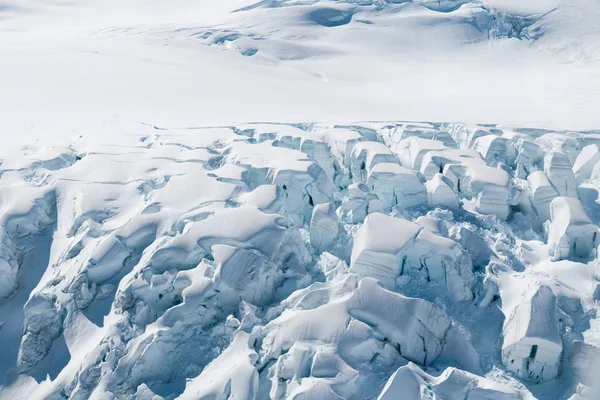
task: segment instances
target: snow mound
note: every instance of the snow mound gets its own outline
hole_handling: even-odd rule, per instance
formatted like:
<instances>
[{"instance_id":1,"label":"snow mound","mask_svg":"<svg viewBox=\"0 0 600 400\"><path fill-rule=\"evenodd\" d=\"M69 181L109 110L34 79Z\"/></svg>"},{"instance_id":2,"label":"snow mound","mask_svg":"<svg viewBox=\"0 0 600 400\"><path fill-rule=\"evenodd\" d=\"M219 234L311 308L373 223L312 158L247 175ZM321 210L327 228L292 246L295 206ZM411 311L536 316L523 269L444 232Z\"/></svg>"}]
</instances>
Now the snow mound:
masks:
<instances>
[{"instance_id":1,"label":"snow mound","mask_svg":"<svg viewBox=\"0 0 600 400\"><path fill-rule=\"evenodd\" d=\"M431 376L412 363L401 367L391 376L377 400L397 400L428 399L431 393L435 398L450 399L479 399L502 400L533 399L532 395L527 390L520 390L453 368L448 368L439 376Z\"/></svg>"},{"instance_id":2,"label":"snow mound","mask_svg":"<svg viewBox=\"0 0 600 400\"><path fill-rule=\"evenodd\" d=\"M350 271L354 272L361 276L369 276L378 279L385 287L394 288L398 278L411 270L418 271L423 274L427 281L446 283L450 291L457 301L468 300L472 298L471 286L474 280L470 258L460 246L451 240L437 235L429 230L412 222L375 213L368 216L356 236L351 258Z\"/></svg>"},{"instance_id":3,"label":"snow mound","mask_svg":"<svg viewBox=\"0 0 600 400\"><path fill-rule=\"evenodd\" d=\"M262 351L267 359L275 358L298 343L312 342L337 346L343 359L367 361L373 357L373 344L384 340L398 350L399 354L422 365L433 362L441 353L444 337L451 324L444 312L436 306L424 300L407 298L384 289L373 278L363 278L351 295L313 309L290 311L272 322L273 329L263 340ZM321 320L325 315L329 315L329 321L325 329L320 329Z\"/></svg>"},{"instance_id":4,"label":"snow mound","mask_svg":"<svg viewBox=\"0 0 600 400\"><path fill-rule=\"evenodd\" d=\"M577 181L570 161L565 152L554 151L547 154L544 158L544 171L558 192L560 196L565 196L577 198Z\"/></svg>"}]
</instances>

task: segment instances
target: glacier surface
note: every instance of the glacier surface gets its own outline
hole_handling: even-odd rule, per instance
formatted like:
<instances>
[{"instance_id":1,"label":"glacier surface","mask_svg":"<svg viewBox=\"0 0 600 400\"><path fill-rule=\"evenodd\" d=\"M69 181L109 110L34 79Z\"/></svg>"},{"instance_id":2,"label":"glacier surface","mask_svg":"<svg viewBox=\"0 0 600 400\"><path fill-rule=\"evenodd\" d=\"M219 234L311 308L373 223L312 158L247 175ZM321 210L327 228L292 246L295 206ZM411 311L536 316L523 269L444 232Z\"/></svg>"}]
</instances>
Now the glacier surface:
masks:
<instances>
[{"instance_id":1,"label":"glacier surface","mask_svg":"<svg viewBox=\"0 0 600 400\"><path fill-rule=\"evenodd\" d=\"M0 339L7 350L1 360L1 398L88 399L213 399L217 398L330 399L516 399L593 398L597 383L588 375L600 356L598 248L598 180L590 173L569 175L562 160L573 158L578 171L588 171L600 134L527 131L495 126L493 146L483 149L481 140L464 140L486 125L386 122L347 126L331 124L247 124L198 130L144 128L144 133L127 135L119 145L67 142L62 146L27 145L4 159L2 174L2 226ZM390 145L399 131L421 132L401 146ZM556 182L576 185L570 197L562 196Z\"/></svg>"},{"instance_id":2,"label":"glacier surface","mask_svg":"<svg viewBox=\"0 0 600 400\"><path fill-rule=\"evenodd\" d=\"M600 190L600 8L595 0L105 0L0 0L0 399L253 400L271 399L592 400L600 399L600 264L599 260Z\"/></svg>"}]
</instances>

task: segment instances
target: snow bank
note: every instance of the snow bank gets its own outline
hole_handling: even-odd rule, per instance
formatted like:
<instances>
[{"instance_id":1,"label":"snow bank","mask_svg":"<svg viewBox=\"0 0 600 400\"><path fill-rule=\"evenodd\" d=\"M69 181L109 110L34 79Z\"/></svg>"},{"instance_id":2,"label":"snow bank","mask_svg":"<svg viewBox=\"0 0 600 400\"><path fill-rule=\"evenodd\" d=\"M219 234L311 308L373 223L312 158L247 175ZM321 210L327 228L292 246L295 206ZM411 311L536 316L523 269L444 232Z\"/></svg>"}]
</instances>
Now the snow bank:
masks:
<instances>
[{"instance_id":1,"label":"snow bank","mask_svg":"<svg viewBox=\"0 0 600 400\"><path fill-rule=\"evenodd\" d=\"M238 127L237 130L247 130L253 132L252 137L261 142L266 141L272 141L272 147L282 147L300 151L305 154L311 159L317 162L322 169L332 178L334 173L333 158L328 145L322 132L307 131L294 126L284 125L275 130L270 124L253 124L251 125Z\"/></svg>"},{"instance_id":2,"label":"snow bank","mask_svg":"<svg viewBox=\"0 0 600 400\"><path fill-rule=\"evenodd\" d=\"M542 223L550 219L550 203L559 195L554 187L544 172L540 171L534 171L527 177L527 181L529 184L529 198L532 206Z\"/></svg>"},{"instance_id":3,"label":"snow bank","mask_svg":"<svg viewBox=\"0 0 600 400\"><path fill-rule=\"evenodd\" d=\"M515 298L511 298L512 309L503 306L502 310L505 315L503 330L502 360L507 369L515 374L518 378L538 383L554 379L559 375L562 359L563 345L558 329L556 297L548 286L531 286L524 294L507 292L502 293L502 297L521 296L515 303Z\"/></svg>"},{"instance_id":4,"label":"snow bank","mask_svg":"<svg viewBox=\"0 0 600 400\"><path fill-rule=\"evenodd\" d=\"M348 188L348 196L344 198L341 205L337 208L337 213L341 221L353 224L362 223L368 214L374 212L383 212L383 206L374 194L369 192L369 188L365 184L359 183L353 183Z\"/></svg>"},{"instance_id":5,"label":"snow bank","mask_svg":"<svg viewBox=\"0 0 600 400\"><path fill-rule=\"evenodd\" d=\"M478 160L482 165L487 166L477 151L466 149L442 149L440 150L436 150L428 151L423 158L421 165L420 172L424 174L427 179L431 179L436 173L442 173L447 165L460 165L464 161L469 159Z\"/></svg>"},{"instance_id":6,"label":"snow bank","mask_svg":"<svg viewBox=\"0 0 600 400\"><path fill-rule=\"evenodd\" d=\"M522 179L527 179L529 174L542 168L544 154L540 146L534 142L523 138L519 138L514 146L517 154L515 159L516 167L515 172L518 177Z\"/></svg>"},{"instance_id":7,"label":"snow bank","mask_svg":"<svg viewBox=\"0 0 600 400\"><path fill-rule=\"evenodd\" d=\"M252 191L245 193L238 198L243 204L252 205L267 213L278 213L282 212L283 204L283 192L280 186L264 184L259 186Z\"/></svg>"},{"instance_id":8,"label":"snow bank","mask_svg":"<svg viewBox=\"0 0 600 400\"><path fill-rule=\"evenodd\" d=\"M226 245L215 245L210 249L217 264L214 280L219 283L220 288L219 290L223 291L227 288L232 292L232 296L239 296L243 300L256 305L263 305L271 301L277 284L280 280L277 271L277 265L265 256L255 251L238 248Z\"/></svg>"},{"instance_id":9,"label":"snow bank","mask_svg":"<svg viewBox=\"0 0 600 400\"><path fill-rule=\"evenodd\" d=\"M532 207L538 216L540 221L543 222L550 219L550 205L555 198L559 196L559 194L554 187L544 172L540 171L533 171L527 178L530 190L530 200Z\"/></svg>"},{"instance_id":10,"label":"snow bank","mask_svg":"<svg viewBox=\"0 0 600 400\"><path fill-rule=\"evenodd\" d=\"M581 150L581 145L577 136L570 132L562 132L546 131L546 133L535 139L536 143L543 147L546 153L546 157L554 153L561 153L567 156L569 163L573 163ZM546 165L546 160L543 161Z\"/></svg>"},{"instance_id":11,"label":"snow bank","mask_svg":"<svg viewBox=\"0 0 600 400\"><path fill-rule=\"evenodd\" d=\"M510 177L506 171L500 168L494 168L487 165L478 152L471 150L447 150L443 151L431 151L425 156L420 170L428 179L432 179L436 173L441 173L451 181L458 194L468 198L476 198L476 211L488 215L496 215L501 219L505 219L509 216Z\"/></svg>"},{"instance_id":12,"label":"snow bank","mask_svg":"<svg viewBox=\"0 0 600 400\"><path fill-rule=\"evenodd\" d=\"M356 273L360 276L369 276L378 279L386 288L394 288L396 284L396 279L410 270L419 271L429 281L445 283L455 299L459 301L472 299L472 292L471 287L474 281L471 262L469 257L460 245L449 239L439 236L415 223L376 213L368 216L356 235L352 252L350 267L350 271Z\"/></svg>"},{"instance_id":13,"label":"snow bank","mask_svg":"<svg viewBox=\"0 0 600 400\"><path fill-rule=\"evenodd\" d=\"M460 202L458 196L452 187L452 182L442 174L438 173L433 176L433 178L426 183L427 195L428 204L433 207L445 207L451 210L458 210L460 206Z\"/></svg>"},{"instance_id":14,"label":"snow bank","mask_svg":"<svg viewBox=\"0 0 600 400\"><path fill-rule=\"evenodd\" d=\"M575 175L578 184L580 184L591 177L594 168L600 161L600 150L596 144L592 144L584 147L577 157L573 165L573 172Z\"/></svg>"},{"instance_id":15,"label":"snow bank","mask_svg":"<svg viewBox=\"0 0 600 400\"><path fill-rule=\"evenodd\" d=\"M374 279L365 278L361 280L357 289L349 300L347 305L348 313L355 318L364 322L386 337L390 342L398 348L402 356L424 365L433 362L441 352L444 337L450 325L450 321L444 312L433 304L424 300L408 298L383 289Z\"/></svg>"},{"instance_id":16,"label":"snow bank","mask_svg":"<svg viewBox=\"0 0 600 400\"><path fill-rule=\"evenodd\" d=\"M54 341L61 335L63 328L63 321L66 315L65 311L61 309L60 305L54 296L42 294L35 294L27 303L24 308L23 337L19 348L18 361L18 367L20 372L29 371L37 365L40 361L44 359L50 350Z\"/></svg>"},{"instance_id":17,"label":"snow bank","mask_svg":"<svg viewBox=\"0 0 600 400\"><path fill-rule=\"evenodd\" d=\"M570 161L566 153L559 151L550 151L544 158L544 171L558 192L560 196L564 196L577 198L577 181Z\"/></svg>"},{"instance_id":18,"label":"snow bank","mask_svg":"<svg viewBox=\"0 0 600 400\"><path fill-rule=\"evenodd\" d=\"M358 132L350 129L336 129L327 136L329 145L332 151L347 169L350 169L352 164L352 158L353 150L357 143L367 140Z\"/></svg>"},{"instance_id":19,"label":"snow bank","mask_svg":"<svg viewBox=\"0 0 600 400\"><path fill-rule=\"evenodd\" d=\"M273 147L273 141L267 141L260 143L234 142L228 155L234 163L247 169L246 180L249 187L254 188L264 184L273 184L282 188L286 201L288 210L294 210L290 214L296 224L303 225L311 220L313 204L325 203L333 199L335 190L330 177L317 162L309 158L299 150ZM281 153L274 157L275 151Z\"/></svg>"},{"instance_id":20,"label":"snow bank","mask_svg":"<svg viewBox=\"0 0 600 400\"><path fill-rule=\"evenodd\" d=\"M473 149L481 153L481 154L488 165L495 166L499 163L503 163L506 162L508 142L508 139L495 135L486 135L478 137L474 142Z\"/></svg>"},{"instance_id":21,"label":"snow bank","mask_svg":"<svg viewBox=\"0 0 600 400\"><path fill-rule=\"evenodd\" d=\"M326 203L315 206L310 224L310 241L312 246L319 251L324 251L333 245L338 235L339 225L335 207L333 203Z\"/></svg>"},{"instance_id":22,"label":"snow bank","mask_svg":"<svg viewBox=\"0 0 600 400\"><path fill-rule=\"evenodd\" d=\"M113 277L123 268L126 261L131 255L132 251L128 248L114 235L109 235L101 240L96 247L92 250L88 260L87 270L86 272L89 282L98 284L106 281Z\"/></svg>"},{"instance_id":23,"label":"snow bank","mask_svg":"<svg viewBox=\"0 0 600 400\"><path fill-rule=\"evenodd\" d=\"M367 184L382 203L384 210L388 211L397 204L404 208L409 208L421 205L427 203L427 193L419 175L415 172L401 166L396 163L379 163L372 168L369 173L367 179Z\"/></svg>"},{"instance_id":24,"label":"snow bank","mask_svg":"<svg viewBox=\"0 0 600 400\"><path fill-rule=\"evenodd\" d=\"M450 325L450 321L443 311L431 303L421 299L409 298L383 289L373 278L363 278L352 294L310 310L295 310L286 312L272 322L270 331L264 339L261 352L265 353L266 359L276 358L295 344L303 342L336 345L343 359L350 360L369 360L373 355L368 343L374 339L378 341L386 339L401 355L422 365L429 364L438 357L442 349L444 336Z\"/></svg>"},{"instance_id":25,"label":"snow bank","mask_svg":"<svg viewBox=\"0 0 600 400\"><path fill-rule=\"evenodd\" d=\"M435 234L424 227L418 234L414 242L414 249L408 250L406 259L408 266L425 272L426 279L435 282L444 282L455 301L467 301L473 299L473 292L472 290L475 280L472 269L472 265L470 257L461 246L452 240Z\"/></svg>"},{"instance_id":26,"label":"snow bank","mask_svg":"<svg viewBox=\"0 0 600 400\"><path fill-rule=\"evenodd\" d=\"M403 273L403 267L406 263L405 253L423 227L405 220L398 219L381 214L373 214L368 216L355 237L350 266L350 270L360 276L370 276L380 280L385 287L394 288L396 277Z\"/></svg>"},{"instance_id":27,"label":"snow bank","mask_svg":"<svg viewBox=\"0 0 600 400\"><path fill-rule=\"evenodd\" d=\"M225 351L205 368L199 376L187 382L185 391L177 399L190 400L210 398L233 398L243 400L251 400L256 399L259 383L259 375L255 365L259 355L249 347L249 335L244 332L239 332Z\"/></svg>"},{"instance_id":28,"label":"snow bank","mask_svg":"<svg viewBox=\"0 0 600 400\"><path fill-rule=\"evenodd\" d=\"M587 215L581 203L578 199L567 197L557 197L550 204L551 223L548 235L548 244L554 260L566 259L571 257L584 258L591 256L598 243L598 227L593 224Z\"/></svg>"},{"instance_id":29,"label":"snow bank","mask_svg":"<svg viewBox=\"0 0 600 400\"><path fill-rule=\"evenodd\" d=\"M383 138L385 143L400 157L407 144L414 140L415 145L417 142L426 143L429 141L442 143L445 147L452 148L456 148L457 146L450 133L443 129L439 129L432 124L426 123L410 123L406 124L396 124L385 128L380 131L380 134ZM419 168L412 167L414 170ZM411 154L417 154L413 152Z\"/></svg>"},{"instance_id":30,"label":"snow bank","mask_svg":"<svg viewBox=\"0 0 600 400\"><path fill-rule=\"evenodd\" d=\"M379 142L367 141L356 143L353 148L350 165L353 179L354 182L366 182L367 178L375 166L380 163L398 163L397 158L385 144Z\"/></svg>"},{"instance_id":31,"label":"snow bank","mask_svg":"<svg viewBox=\"0 0 600 400\"><path fill-rule=\"evenodd\" d=\"M360 381L360 374L346 363L335 351L333 347L324 347L304 342L293 343L289 351L279 357L271 369L272 381L269 397L273 399L310 399L314 398L321 399L337 399L342 398L340 394L347 396L355 391Z\"/></svg>"},{"instance_id":32,"label":"snow bank","mask_svg":"<svg viewBox=\"0 0 600 400\"><path fill-rule=\"evenodd\" d=\"M480 137L488 135L493 134L492 130L496 132L498 131L487 127L479 125L471 126L473 125L457 124L445 124L444 129L449 131L452 137L461 149L472 148L475 141Z\"/></svg>"},{"instance_id":33,"label":"snow bank","mask_svg":"<svg viewBox=\"0 0 600 400\"><path fill-rule=\"evenodd\" d=\"M224 244L237 247L255 250L269 258L276 259L288 233L291 223L288 219L276 214L267 214L255 208L247 207L240 207L231 209L223 209L208 215L205 219L189 223L186 228L185 235L176 236L166 243L158 250L153 255L151 263L163 263L168 260L169 264L182 264L192 255L200 256L210 253L210 248L216 244ZM186 252L184 260L177 260L178 253L182 251Z\"/></svg>"},{"instance_id":34,"label":"snow bank","mask_svg":"<svg viewBox=\"0 0 600 400\"><path fill-rule=\"evenodd\" d=\"M377 399L382 400L409 400L437 398L442 399L456 399L475 400L479 399L496 400L508 400L533 399L532 395L524 389L519 390L507 385L495 382L455 368L448 368L439 376L433 376L426 373L414 364L410 363L407 365L399 368L389 379Z\"/></svg>"},{"instance_id":35,"label":"snow bank","mask_svg":"<svg viewBox=\"0 0 600 400\"><path fill-rule=\"evenodd\" d=\"M423 159L428 152L433 151L441 151L447 148L445 144L436 140L424 139L417 137L411 137L408 139L402 140L394 146L392 148L398 157L400 162L404 167L419 171L421 168Z\"/></svg>"}]
</instances>

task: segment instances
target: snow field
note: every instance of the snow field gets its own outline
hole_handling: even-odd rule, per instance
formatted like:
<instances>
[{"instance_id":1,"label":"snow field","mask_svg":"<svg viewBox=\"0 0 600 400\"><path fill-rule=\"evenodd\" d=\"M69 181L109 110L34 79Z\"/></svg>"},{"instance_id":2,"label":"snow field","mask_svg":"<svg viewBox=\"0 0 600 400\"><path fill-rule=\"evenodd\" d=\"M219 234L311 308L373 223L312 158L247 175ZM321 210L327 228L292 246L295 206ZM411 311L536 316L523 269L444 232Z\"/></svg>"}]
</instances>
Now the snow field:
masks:
<instances>
[{"instance_id":1,"label":"snow field","mask_svg":"<svg viewBox=\"0 0 600 400\"><path fill-rule=\"evenodd\" d=\"M580 371L597 347L595 318L597 210L588 197L561 197L555 183L543 172L556 166L554 157L531 157L532 142L548 154L572 144L544 134L522 134L495 127L494 157L484 157L479 139L460 145L478 126L425 124L420 132L401 122L357 126L252 124L236 127L203 129L203 136L188 130L158 131L148 127L150 134L130 138L126 146L25 148L2 165L3 256L2 340L19 350L3 359L2 395L19 397L25 387L36 398L221 398L416 398L511 398L566 398L590 385ZM575 192L584 194L598 185L590 173ZM572 136L576 143L593 140L589 135ZM410 130L414 136L399 138L397 132ZM590 158L574 150L572 159Z\"/></svg>"}]
</instances>

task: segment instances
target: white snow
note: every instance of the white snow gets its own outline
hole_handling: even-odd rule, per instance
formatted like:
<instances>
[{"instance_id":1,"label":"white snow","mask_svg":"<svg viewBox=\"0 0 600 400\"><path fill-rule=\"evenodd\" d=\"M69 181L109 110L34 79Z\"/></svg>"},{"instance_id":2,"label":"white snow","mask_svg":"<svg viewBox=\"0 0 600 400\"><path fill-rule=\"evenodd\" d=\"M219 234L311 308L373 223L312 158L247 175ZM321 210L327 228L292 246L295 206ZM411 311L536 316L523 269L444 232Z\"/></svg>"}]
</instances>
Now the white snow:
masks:
<instances>
[{"instance_id":1,"label":"white snow","mask_svg":"<svg viewBox=\"0 0 600 400\"><path fill-rule=\"evenodd\" d=\"M598 270L600 103L600 9L594 0L202 0L86 0L0 0L0 276L0 398L13 399L414 399L594 399L600 391L595 375L600 355L600 277Z\"/></svg>"},{"instance_id":2,"label":"white snow","mask_svg":"<svg viewBox=\"0 0 600 400\"><path fill-rule=\"evenodd\" d=\"M552 151L544 157L544 171L558 192L560 196L565 196L577 198L577 181L572 166L566 153L558 151Z\"/></svg>"},{"instance_id":3,"label":"white snow","mask_svg":"<svg viewBox=\"0 0 600 400\"><path fill-rule=\"evenodd\" d=\"M0 338L8 349L0 364L2 397L52 398L63 392L67 398L186 398L235 396L242 398L373 398L392 395L398 367L417 391L402 392L414 399L427 386L437 397L544 398L566 398L594 389L580 371L584 352L574 353L576 339L592 347L600 344L595 315L597 291L595 181L589 178L578 188L581 199L558 196L532 146L539 134L487 127L399 123L351 125L284 125L263 123L197 130L161 130L146 126L144 134L123 137L124 145L74 143L70 149L32 145L4 158L2 177L2 273L6 276L0 315ZM381 142L394 131L414 142L440 140L422 155L420 172ZM576 160L583 145L594 141L594 134L570 133L567 141L559 135L543 135L539 146L565 151ZM471 145L491 135L508 139L505 156L486 162L477 150L457 148L448 138ZM520 167L515 142L524 148L527 182L511 172ZM365 161L361 182L352 182L357 159ZM341 137L353 140L351 155ZM502 345L492 345L502 331Z\"/></svg>"},{"instance_id":4,"label":"white snow","mask_svg":"<svg viewBox=\"0 0 600 400\"><path fill-rule=\"evenodd\" d=\"M368 215L355 238L355 242L353 247L350 267L352 272L356 273L360 276L370 276L380 280L385 287L394 288L396 277L402 273L402 268L405 263L403 250L415 239L422 227L411 222L386 216L379 213Z\"/></svg>"},{"instance_id":5,"label":"white snow","mask_svg":"<svg viewBox=\"0 0 600 400\"><path fill-rule=\"evenodd\" d=\"M479 136L474 142L473 148L481 153L481 154L488 165L495 166L500 162L505 162L508 144L508 139L494 135Z\"/></svg>"},{"instance_id":6,"label":"white snow","mask_svg":"<svg viewBox=\"0 0 600 400\"><path fill-rule=\"evenodd\" d=\"M453 241L438 235L428 229L411 222L375 213L368 216L356 235L351 258L350 271L356 273L360 276L367 276L377 278L386 288L394 288L398 277L406 273L411 269L419 270L426 277L427 281L441 282L445 283L452 295L459 301L472 299L471 287L473 282L471 261L464 250Z\"/></svg>"},{"instance_id":7,"label":"white snow","mask_svg":"<svg viewBox=\"0 0 600 400\"><path fill-rule=\"evenodd\" d=\"M369 189L365 184L359 183L355 183L348 186L348 197L345 197L337 211L341 219L347 223L362 223L369 211L371 201L375 201L373 194L369 193Z\"/></svg>"},{"instance_id":8,"label":"white snow","mask_svg":"<svg viewBox=\"0 0 600 400\"><path fill-rule=\"evenodd\" d=\"M499 400L504 399L530 399L534 397L526 390L521 390L509 387L469 373L452 368L448 368L439 376L431 376L412 363L401 367L392 375L377 400L405 400L433 398L452 399L458 398L470 400L481 399Z\"/></svg>"},{"instance_id":9,"label":"white snow","mask_svg":"<svg viewBox=\"0 0 600 400\"><path fill-rule=\"evenodd\" d=\"M375 194L382 203L384 210L389 210L397 204L404 208L410 208L424 204L427 200L425 188L418 173L403 167L395 163L380 163L373 167L370 171L367 178L367 184L370 188L373 194Z\"/></svg>"},{"instance_id":10,"label":"white snow","mask_svg":"<svg viewBox=\"0 0 600 400\"><path fill-rule=\"evenodd\" d=\"M415 170L421 170L423 158L429 151L435 151L444 150L447 146L443 143L441 141L429 139L424 139L417 137L411 137L401 141L396 144L390 140L390 146L398 156L400 161L403 166Z\"/></svg>"},{"instance_id":11,"label":"white snow","mask_svg":"<svg viewBox=\"0 0 600 400\"><path fill-rule=\"evenodd\" d=\"M540 166L543 162L543 157L544 155L540 146L534 142L520 137L515 144L516 158L516 173L519 178L524 179L528 178L529 174L540 169Z\"/></svg>"},{"instance_id":12,"label":"white snow","mask_svg":"<svg viewBox=\"0 0 600 400\"><path fill-rule=\"evenodd\" d=\"M600 150L596 144L590 144L592 145L585 146L579 154L576 159L573 166L573 171L576 177L578 185L591 177L593 171L595 166L600 162Z\"/></svg>"},{"instance_id":13,"label":"white snow","mask_svg":"<svg viewBox=\"0 0 600 400\"><path fill-rule=\"evenodd\" d=\"M429 179L433 179L436 173L441 173L450 180L457 193L469 199L475 199L477 212L488 215L496 215L501 219L506 219L509 214L509 189L510 177L505 170L488 166L479 152L472 150L455 150L447 149L428 152L424 157L421 166L421 172Z\"/></svg>"},{"instance_id":14,"label":"white snow","mask_svg":"<svg viewBox=\"0 0 600 400\"><path fill-rule=\"evenodd\" d=\"M310 243L318 250L323 251L332 247L338 235L339 228L338 225L338 219L336 213L335 208L333 203L318 204L314 208L312 218L310 222Z\"/></svg>"},{"instance_id":15,"label":"white snow","mask_svg":"<svg viewBox=\"0 0 600 400\"><path fill-rule=\"evenodd\" d=\"M528 175L527 179L529 184L530 192L530 198L533 208L539 217L540 221L546 221L550 219L550 205L555 198L559 196L559 194L546 175L543 171L535 171Z\"/></svg>"},{"instance_id":16,"label":"white snow","mask_svg":"<svg viewBox=\"0 0 600 400\"><path fill-rule=\"evenodd\" d=\"M589 257L596 248L598 241L598 227L591 222L579 200L566 197L558 197L550 203L551 221L550 230L548 236L548 244L553 254L553 259L558 260L565 259L571 257L577 257L584 258Z\"/></svg>"},{"instance_id":17,"label":"white snow","mask_svg":"<svg viewBox=\"0 0 600 400\"><path fill-rule=\"evenodd\" d=\"M354 182L365 182L372 172L375 166L381 163L397 163L397 160L388 147L381 143L370 141L364 141L356 144L353 149L351 157L350 166Z\"/></svg>"},{"instance_id":18,"label":"white snow","mask_svg":"<svg viewBox=\"0 0 600 400\"><path fill-rule=\"evenodd\" d=\"M187 383L185 390L179 399L190 399L217 398L225 396L248 400L255 399L259 384L259 373L253 365L259 356L248 347L249 334L241 331L233 340L230 346L217 358L207 366L203 374ZM234 361L235 365L230 364Z\"/></svg>"},{"instance_id":19,"label":"white snow","mask_svg":"<svg viewBox=\"0 0 600 400\"><path fill-rule=\"evenodd\" d=\"M448 208L452 210L458 210L460 205L458 196L452 187L453 183L441 174L439 173L433 176L433 178L426 183L427 193L427 199L430 206L434 207L439 206Z\"/></svg>"},{"instance_id":20,"label":"white snow","mask_svg":"<svg viewBox=\"0 0 600 400\"><path fill-rule=\"evenodd\" d=\"M337 300L313 309L288 311L272 322L270 332L265 338L262 346L267 358L276 358L295 344L304 342L337 346L343 358L350 360L368 360L371 344L368 342L385 340L399 351L400 355L422 365L433 362L441 352L443 340L450 323L445 313L435 305L422 299L408 298L383 289L373 278L363 278L350 296L343 296ZM323 318L327 320L326 324L322 324ZM355 348L348 347L355 342Z\"/></svg>"},{"instance_id":21,"label":"white snow","mask_svg":"<svg viewBox=\"0 0 600 400\"><path fill-rule=\"evenodd\" d=\"M519 378L536 382L541 382L553 379L558 375L562 360L563 346L558 330L556 299L551 289L547 286L538 286L534 285L524 293L520 294L508 289L506 296L521 296L512 309L508 306L502 308L506 318L503 329L504 337L502 348L502 357L505 367Z\"/></svg>"}]
</instances>

